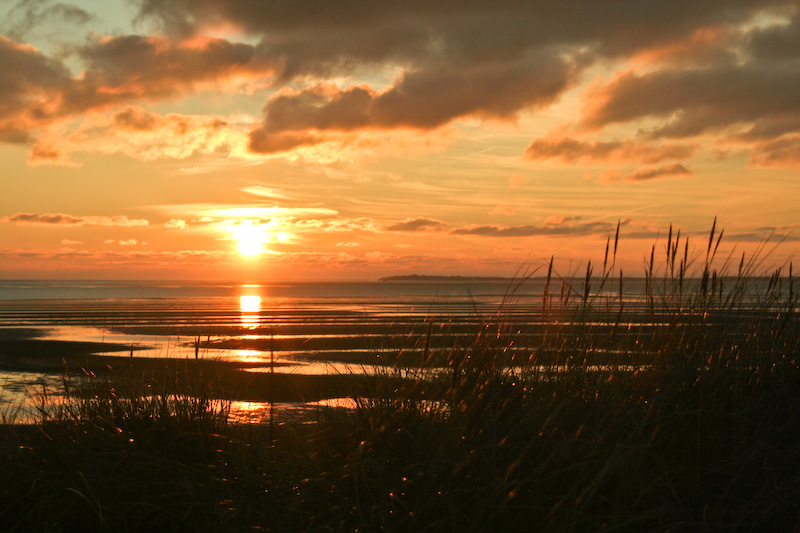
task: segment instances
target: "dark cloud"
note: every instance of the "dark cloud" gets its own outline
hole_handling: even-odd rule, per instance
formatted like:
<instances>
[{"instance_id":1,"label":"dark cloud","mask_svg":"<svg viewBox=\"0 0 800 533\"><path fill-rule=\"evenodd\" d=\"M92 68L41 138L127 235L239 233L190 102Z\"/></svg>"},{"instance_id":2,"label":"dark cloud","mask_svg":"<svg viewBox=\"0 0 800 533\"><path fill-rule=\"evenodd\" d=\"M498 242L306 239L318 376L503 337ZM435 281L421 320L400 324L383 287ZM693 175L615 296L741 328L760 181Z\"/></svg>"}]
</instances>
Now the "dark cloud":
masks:
<instances>
[{"instance_id":1,"label":"dark cloud","mask_svg":"<svg viewBox=\"0 0 800 533\"><path fill-rule=\"evenodd\" d=\"M726 0L654 2L643 3L637 0L574 0L557 3L525 0L477 1L472 2L412 0L401 2L378 2L363 0L335 3L304 0L289 2L266 2L259 0L141 0L139 18L157 21L163 32L186 36L229 22L249 33L263 38L265 46L287 57L298 56L305 62L341 60L345 58L359 62L397 58L429 57L434 51L453 60L467 58L487 60L519 55L532 48L577 44L590 47L607 56L622 55L687 39L698 29L733 24L749 20L757 13L774 6L792 5L790 0ZM319 37L320 44L315 45L312 37Z\"/></svg>"},{"instance_id":2,"label":"dark cloud","mask_svg":"<svg viewBox=\"0 0 800 533\"><path fill-rule=\"evenodd\" d=\"M800 132L800 112L793 115L789 114L781 116L775 116L758 119L749 130L736 136L735 139L745 141L759 141L779 138L785 134Z\"/></svg>"},{"instance_id":3,"label":"dark cloud","mask_svg":"<svg viewBox=\"0 0 800 533\"><path fill-rule=\"evenodd\" d=\"M406 2L380 3L363 0L339 4L304 0L293 2L265 2L254 0L142 0L138 17L157 22L164 32L184 38L229 23L259 39L256 56L273 67L278 84L301 79L315 80L353 74L361 69L388 65L402 72L388 89L376 90L364 86L325 91L316 86L272 98L266 106L264 123L251 134L251 149L262 153L276 152L326 141L325 132L399 128L432 129L464 117L514 120L522 110L551 103L574 84L581 69L599 59L638 56L660 58L670 56L672 64L732 65L737 54L730 48L738 32L736 25L751 21L756 15L794 5L790 0L732 0L655 2L575 0L557 3L529 1L471 2L413 0ZM658 103L659 96L669 91L654 91L657 103L610 98L587 117L586 124L594 127L651 115L666 116L681 109L668 101ZM691 108L680 125L691 129L688 119L706 121ZM732 92L736 79L718 81ZM661 77L648 85L642 95L651 94ZM785 88L787 80L775 80L776 86ZM667 75L657 69L653 75Z\"/></svg>"},{"instance_id":4,"label":"dark cloud","mask_svg":"<svg viewBox=\"0 0 800 533\"><path fill-rule=\"evenodd\" d=\"M73 26L82 26L96 19L94 15L75 5L60 2L54 4L47 0L21 0L6 13L5 18L2 24L3 33L12 39L19 40L46 24L57 24L63 28L65 24Z\"/></svg>"},{"instance_id":5,"label":"dark cloud","mask_svg":"<svg viewBox=\"0 0 800 533\"><path fill-rule=\"evenodd\" d=\"M86 112L104 110L138 101L152 102L168 97L182 95L203 86L220 87L231 77L268 73L269 67L255 60L253 46L216 39L198 39L188 43L175 42L165 38L131 35L122 37L98 38L78 49L78 56L83 59L87 68L80 76L74 76L61 62L46 56L31 46L0 36L0 142L28 143L36 139L39 132L55 122L81 115ZM155 117L132 107L116 113L114 119L119 127L142 131L153 128ZM35 159L55 159L56 154L48 154L39 147Z\"/></svg>"},{"instance_id":6,"label":"dark cloud","mask_svg":"<svg viewBox=\"0 0 800 533\"><path fill-rule=\"evenodd\" d=\"M240 74L263 73L270 68L253 60L253 46L216 39L203 39L188 45L171 41L162 37L126 36L97 39L79 49L79 56L86 62L87 68L80 76L75 76L59 61L49 58L31 46L19 43L5 37L0 37L0 141L23 143L31 142L39 131L56 121L76 116L88 111L102 110L136 101L153 101L186 93L205 83L218 86L228 78ZM145 114L136 115L129 109L115 115L120 126L135 129L147 128L150 118Z\"/></svg>"},{"instance_id":7,"label":"dark cloud","mask_svg":"<svg viewBox=\"0 0 800 533\"><path fill-rule=\"evenodd\" d=\"M653 130L652 137L688 137L738 124L762 141L773 141L779 135L796 133L800 107L795 88L800 81L798 21L786 18L798 10L795 0L676 0L669 2L571 0L558 3L522 0L372 2L367 0L348 2L233 0L139 0L138 20L159 26L162 35L92 36L69 57L82 71L73 74L62 63L5 37L0 44L0 142L30 142L52 122L120 106L164 100L202 89L223 90L227 81L243 75L281 89L266 102L263 122L252 130L249 147L255 152L272 153L322 143L341 132L401 129L432 130L464 118L515 121L521 112L551 104L578 82L585 68L605 59L637 58L651 62L640 72L630 71L590 90L582 123L588 129L655 116L662 123ZM621 158L654 164L693 152L690 147L637 147L627 141L577 145L582 141L566 138L557 145L553 139L534 141L526 152L526 158L582 161ZM18 5L18 13L58 18L82 25L91 15L72 5L39 0ZM388 87L322 85L322 80L396 72ZM250 36L246 44L208 37L205 33L235 26ZM148 129L147 116L117 115L121 127ZM749 24L768 15L782 17L790 23L769 27Z\"/></svg>"},{"instance_id":8,"label":"dark cloud","mask_svg":"<svg viewBox=\"0 0 800 533\"><path fill-rule=\"evenodd\" d=\"M440 220L424 218L412 218L401 222L386 226L384 229L387 231L402 232L414 232L438 230L446 228L449 225Z\"/></svg>"},{"instance_id":9,"label":"dark cloud","mask_svg":"<svg viewBox=\"0 0 800 533\"><path fill-rule=\"evenodd\" d=\"M455 229L450 233L458 235L469 235L499 237L555 236L586 235L596 233L606 233L615 231L616 225L606 222L586 222L588 223L552 225L547 224L540 226L533 225L507 226L503 227L499 226L486 225Z\"/></svg>"},{"instance_id":10,"label":"dark cloud","mask_svg":"<svg viewBox=\"0 0 800 533\"><path fill-rule=\"evenodd\" d=\"M616 76L612 81L590 91L583 122L586 127L593 128L650 117L660 118L664 122L649 133L653 137L689 137L730 127L748 128L736 137L741 140L775 139L783 135L800 132L800 93L796 89L800 81L800 25L795 17L786 24L754 29L744 40L743 55L736 61L692 69L675 68L659 69L643 74L631 72Z\"/></svg>"},{"instance_id":11,"label":"dark cloud","mask_svg":"<svg viewBox=\"0 0 800 533\"><path fill-rule=\"evenodd\" d=\"M129 219L126 215L106 216L76 216L60 213L37 214L31 213L19 213L0 219L0 220L20 224L37 224L56 225L79 226L88 225L111 226L147 226L149 222L143 219Z\"/></svg>"},{"instance_id":12,"label":"dark cloud","mask_svg":"<svg viewBox=\"0 0 800 533\"><path fill-rule=\"evenodd\" d=\"M139 107L130 107L114 114L113 121L115 125L123 129L128 129L136 131L151 131L159 124L159 117L154 114L150 113Z\"/></svg>"},{"instance_id":13,"label":"dark cloud","mask_svg":"<svg viewBox=\"0 0 800 533\"><path fill-rule=\"evenodd\" d=\"M85 223L84 218L63 214L47 214L39 215L31 213L18 213L7 218L8 222L21 223L37 223L44 224L67 225L81 225Z\"/></svg>"},{"instance_id":14,"label":"dark cloud","mask_svg":"<svg viewBox=\"0 0 800 533\"><path fill-rule=\"evenodd\" d=\"M568 137L546 137L533 141L525 150L523 157L528 160L533 161L553 160L563 163L623 162L640 161L649 164L659 163L664 160L687 158L692 156L699 148L695 145L689 145L667 144L659 146L652 146L640 141L635 140L611 141L607 142L595 141L582 141Z\"/></svg>"},{"instance_id":15,"label":"dark cloud","mask_svg":"<svg viewBox=\"0 0 800 533\"><path fill-rule=\"evenodd\" d=\"M597 180L600 183L629 182L641 182L661 178L677 176L688 176L694 173L679 162L671 164L655 167L640 168L628 174L624 174L617 170L611 170L600 175Z\"/></svg>"},{"instance_id":16,"label":"dark cloud","mask_svg":"<svg viewBox=\"0 0 800 533\"><path fill-rule=\"evenodd\" d=\"M60 63L45 56L31 46L25 45L0 36L0 140L7 142L27 142L31 139L32 129L42 122L51 112L52 102L59 97L64 88L73 82L68 70Z\"/></svg>"},{"instance_id":17,"label":"dark cloud","mask_svg":"<svg viewBox=\"0 0 800 533\"><path fill-rule=\"evenodd\" d=\"M652 168L637 169L637 170L623 178L624 181L645 181L668 176L685 176L693 174L693 172L680 163L676 163L668 165Z\"/></svg>"},{"instance_id":18,"label":"dark cloud","mask_svg":"<svg viewBox=\"0 0 800 533\"><path fill-rule=\"evenodd\" d=\"M112 124L119 129L141 132L147 132L162 129L169 130L170 135L182 136L199 129L216 131L229 125L226 121L216 118L211 118L195 115L187 115L173 114L161 115L149 112L138 106L130 106L114 113L112 117Z\"/></svg>"},{"instance_id":19,"label":"dark cloud","mask_svg":"<svg viewBox=\"0 0 800 533\"><path fill-rule=\"evenodd\" d=\"M224 82L226 78L238 74L266 73L270 68L254 60L254 49L251 45L230 42L223 39L205 38L187 43L176 42L163 37L128 35L126 36L98 39L82 47L77 51L87 66L83 78L68 96L72 99L65 103L79 110L84 107L96 105L100 102L121 103L139 100L151 100L184 93L192 89L196 84L204 82Z\"/></svg>"},{"instance_id":20,"label":"dark cloud","mask_svg":"<svg viewBox=\"0 0 800 533\"><path fill-rule=\"evenodd\" d=\"M750 48L754 56L760 60L776 60L795 59L800 57L800 17L800 13L795 13L794 17L789 24L754 30L749 39Z\"/></svg>"},{"instance_id":21,"label":"dark cloud","mask_svg":"<svg viewBox=\"0 0 800 533\"><path fill-rule=\"evenodd\" d=\"M757 144L754 149L751 159L751 163L758 166L783 166L794 167L800 169L800 132L790 136L785 136L778 139L767 142Z\"/></svg>"},{"instance_id":22,"label":"dark cloud","mask_svg":"<svg viewBox=\"0 0 800 533\"><path fill-rule=\"evenodd\" d=\"M150 131L158 125L159 121L156 115L147 112L143 109L139 107L130 107L114 114L114 125L123 129L127 129L137 131Z\"/></svg>"},{"instance_id":23,"label":"dark cloud","mask_svg":"<svg viewBox=\"0 0 800 533\"><path fill-rule=\"evenodd\" d=\"M800 93L796 89L800 83L800 62L776 66L754 62L741 65L732 65L696 70L683 70L673 69L643 74L628 73L618 76L610 82L591 91L583 120L584 126L594 128L649 117L667 118L667 123L651 132L652 137L690 137L712 130L739 124L774 120L789 115L800 115Z\"/></svg>"},{"instance_id":24,"label":"dark cloud","mask_svg":"<svg viewBox=\"0 0 800 533\"><path fill-rule=\"evenodd\" d=\"M264 124L252 133L251 146L253 150L266 153L322 141L314 132L404 128L434 129L461 117L474 116L490 119L512 119L520 109L550 103L574 81L576 70L573 65L556 58L541 56L512 64L486 64L460 70L441 69L407 73L397 80L394 86L380 93L367 87L353 87L343 90L327 85L318 85L296 93L280 93L267 102Z\"/></svg>"}]
</instances>

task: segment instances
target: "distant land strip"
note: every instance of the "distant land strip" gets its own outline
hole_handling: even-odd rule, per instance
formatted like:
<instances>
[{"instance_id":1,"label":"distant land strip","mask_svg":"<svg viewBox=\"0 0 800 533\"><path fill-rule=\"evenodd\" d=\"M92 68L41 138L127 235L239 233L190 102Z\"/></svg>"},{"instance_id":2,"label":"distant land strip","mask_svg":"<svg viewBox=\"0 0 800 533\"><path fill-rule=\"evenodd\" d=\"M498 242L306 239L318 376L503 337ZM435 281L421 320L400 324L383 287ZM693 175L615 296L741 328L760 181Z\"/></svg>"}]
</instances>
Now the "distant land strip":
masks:
<instances>
[{"instance_id":1,"label":"distant land strip","mask_svg":"<svg viewBox=\"0 0 800 533\"><path fill-rule=\"evenodd\" d=\"M379 281L384 282L406 281L425 282L458 282L493 281L511 282L516 279L510 277L488 276L457 276L435 275L424 275L414 274L412 275L405 275L391 276L379 278Z\"/></svg>"}]
</instances>

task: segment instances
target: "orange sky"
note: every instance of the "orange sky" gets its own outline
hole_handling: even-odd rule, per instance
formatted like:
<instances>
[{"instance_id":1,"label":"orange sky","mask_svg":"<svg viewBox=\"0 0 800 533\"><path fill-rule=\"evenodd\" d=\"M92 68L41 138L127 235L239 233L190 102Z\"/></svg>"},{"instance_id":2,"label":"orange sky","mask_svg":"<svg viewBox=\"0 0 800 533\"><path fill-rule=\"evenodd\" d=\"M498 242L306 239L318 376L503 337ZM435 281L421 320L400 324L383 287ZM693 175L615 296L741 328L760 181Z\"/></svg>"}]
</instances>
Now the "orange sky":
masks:
<instances>
[{"instance_id":1,"label":"orange sky","mask_svg":"<svg viewBox=\"0 0 800 533\"><path fill-rule=\"evenodd\" d=\"M694 255L703 255L713 219L725 230L720 256L752 251L765 237L782 244L763 262L768 269L790 259L800 238L800 9L797 1L690 0L666 2L567 0L559 2L373 2L170 0L54 2L18 0L0 6L0 157L3 183L0 198L0 278L303 280L307 279L369 279L409 273L512 276L523 265L537 266L553 254L562 273L602 259L605 242L620 221L619 264L631 275L638 275L654 241L662 251L670 223L688 237Z\"/></svg>"}]
</instances>

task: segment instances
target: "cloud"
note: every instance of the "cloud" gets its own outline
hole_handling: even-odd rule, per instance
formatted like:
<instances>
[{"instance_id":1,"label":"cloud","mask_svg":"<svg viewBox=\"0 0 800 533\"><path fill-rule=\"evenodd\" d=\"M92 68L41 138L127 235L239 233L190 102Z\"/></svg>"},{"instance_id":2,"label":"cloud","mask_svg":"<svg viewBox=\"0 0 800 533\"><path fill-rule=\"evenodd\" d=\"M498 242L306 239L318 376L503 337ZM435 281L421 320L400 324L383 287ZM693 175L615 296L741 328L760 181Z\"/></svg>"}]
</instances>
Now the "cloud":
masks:
<instances>
[{"instance_id":1,"label":"cloud","mask_svg":"<svg viewBox=\"0 0 800 533\"><path fill-rule=\"evenodd\" d=\"M77 81L76 93L72 95L78 105L83 103L79 96L84 96L114 104L143 99L155 99L183 93L209 83L217 85L241 75L269 74L271 67L256 60L254 46L210 37L198 37L189 41L176 41L160 36L125 35L110 37L100 37L79 48L77 52L86 65L83 78Z\"/></svg>"},{"instance_id":2,"label":"cloud","mask_svg":"<svg viewBox=\"0 0 800 533\"><path fill-rule=\"evenodd\" d=\"M261 185L253 185L240 189L244 192L256 196L265 198L276 199L286 199L286 196L280 191L274 188Z\"/></svg>"},{"instance_id":3,"label":"cloud","mask_svg":"<svg viewBox=\"0 0 800 533\"><path fill-rule=\"evenodd\" d=\"M442 230L449 225L441 220L425 218L411 218L400 222L386 226L383 228L387 231L400 232L413 232L436 231Z\"/></svg>"},{"instance_id":4,"label":"cloud","mask_svg":"<svg viewBox=\"0 0 800 533\"><path fill-rule=\"evenodd\" d=\"M322 220L309 220L305 221L301 220L297 222L295 226L299 229L302 229L314 227L326 232L340 232L363 231L374 232L378 230L378 226L372 219L364 217L360 217L352 219Z\"/></svg>"},{"instance_id":5,"label":"cloud","mask_svg":"<svg viewBox=\"0 0 800 533\"><path fill-rule=\"evenodd\" d=\"M94 15L74 5L59 2L53 5L47 0L41 1L20 0L10 11L5 14L5 19L0 27L4 34L16 40L20 39L45 25L57 25L62 27L65 25L82 26L96 19Z\"/></svg>"},{"instance_id":6,"label":"cloud","mask_svg":"<svg viewBox=\"0 0 800 533\"><path fill-rule=\"evenodd\" d=\"M137 240L135 239L127 239L125 240L120 240L119 239L118 244L122 246L132 246L137 244Z\"/></svg>"},{"instance_id":7,"label":"cloud","mask_svg":"<svg viewBox=\"0 0 800 533\"><path fill-rule=\"evenodd\" d=\"M796 134L784 136L775 140L756 144L750 161L754 166L775 167L790 167L800 169L800 130Z\"/></svg>"},{"instance_id":8,"label":"cloud","mask_svg":"<svg viewBox=\"0 0 800 533\"><path fill-rule=\"evenodd\" d=\"M708 34L706 44L712 41L725 52L710 56L704 60L668 61L657 58L645 69L618 72L608 81L594 83L585 93L579 131L595 132L611 125L638 125L642 139L696 139L700 142L713 142L724 148L736 144L740 154L750 154L750 165L798 167L798 157L793 153L800 130L800 100L795 89L800 83L800 10L787 4L787 10L776 9L759 24L721 27ZM607 149L611 146L583 146L571 153L568 146L553 147L533 142L525 156L542 159L548 157L567 159L568 154L586 158L598 149ZM688 48L703 39L698 38L684 43ZM661 161L640 159L644 163L653 164ZM647 177L643 174L629 178Z\"/></svg>"},{"instance_id":9,"label":"cloud","mask_svg":"<svg viewBox=\"0 0 800 533\"><path fill-rule=\"evenodd\" d=\"M308 0L286 3L243 2L236 0L140 0L137 22L158 27L159 35L90 35L80 44L51 57L8 36L0 39L0 142L33 144L31 164L72 164L68 154L82 150L121 153L145 159L217 153L246 158L248 152L341 160L344 147L360 146L376 133L436 132L460 120L516 122L525 112L550 105L578 83L588 67L626 62L631 69L595 85L586 95L580 124L586 131L644 120L656 121L646 132L653 138L689 138L732 128L745 129L767 141L799 132L800 107L794 94L800 75L797 66L800 30L795 0L724 0L663 2L570 0L558 4L535 2L427 2L416 0L388 5L366 2L324 3ZM207 117L186 120L188 127L181 135L179 117L154 115L137 106L160 103L198 91L237 92L244 86L272 89L259 124L216 124ZM571 138L534 140L525 155L532 161L580 162L620 159L651 164L682 158L676 152L695 153L689 145L649 146L629 140L589 143ZM90 14L72 5L41 2L16 7L19 21L53 17L84 25ZM65 145L59 141L75 132L58 129L90 115L113 113L107 125L88 124ZM222 31L238 33L244 43L212 36Z\"/></svg>"},{"instance_id":10,"label":"cloud","mask_svg":"<svg viewBox=\"0 0 800 533\"><path fill-rule=\"evenodd\" d=\"M457 235L469 235L489 237L518 237L541 236L558 236L587 235L597 233L606 233L614 231L616 224L602 221L573 224L559 224L553 223L541 225L499 226L488 225L474 226L454 229L451 233Z\"/></svg>"},{"instance_id":11,"label":"cloud","mask_svg":"<svg viewBox=\"0 0 800 533\"><path fill-rule=\"evenodd\" d=\"M0 142L29 143L42 131L57 123L94 111L104 111L120 105L138 101L155 101L197 90L205 86L219 89L238 76L265 75L271 68L254 60L252 46L213 38L196 39L189 43L178 43L162 36L128 36L96 38L76 50L76 56L82 61L85 68L79 76L74 76L62 62L48 57L32 46L20 43L6 37L0 37ZM151 117L129 110L116 116L117 126L134 130L149 130ZM44 154L40 147L39 159L54 159L54 153Z\"/></svg>"},{"instance_id":12,"label":"cloud","mask_svg":"<svg viewBox=\"0 0 800 533\"><path fill-rule=\"evenodd\" d=\"M48 214L18 213L13 215L0 219L5 222L10 222L18 224L35 224L54 225L77 226L121 226L126 227L147 226L149 221L142 219L129 219L126 215L108 216L76 216L60 213Z\"/></svg>"},{"instance_id":13,"label":"cloud","mask_svg":"<svg viewBox=\"0 0 800 533\"><path fill-rule=\"evenodd\" d=\"M747 21L765 8L791 4L788 0L757 3L745 0L714 0L699 4L690 0L679 0L665 4L624 0L612 3L599 3L592 0L572 0L558 3L473 1L468 3L447 1L433 3L417 0L388 5L363 2L332 4L306 0L287 3L242 2L238 0L144 0L140 2L139 19L156 21L163 32L183 37L200 34L209 29L229 24L248 34L262 38L261 46L272 55L285 61L285 72L318 72L365 62L403 59L421 61L433 51L452 59L493 60L524 53L527 49L567 43L578 43L596 48L595 53L608 57L626 55L639 50L660 49L673 43L696 39L697 28L713 28Z\"/></svg>"},{"instance_id":14,"label":"cloud","mask_svg":"<svg viewBox=\"0 0 800 533\"><path fill-rule=\"evenodd\" d=\"M0 141L15 143L26 143L32 139L33 131L47 120L46 118L54 113L64 88L73 83L69 71L59 62L47 57L30 45L18 43L6 37L0 36Z\"/></svg>"},{"instance_id":15,"label":"cloud","mask_svg":"<svg viewBox=\"0 0 800 533\"><path fill-rule=\"evenodd\" d=\"M648 223L643 223L632 218L625 217L613 222L595 219L586 221L581 216L551 216L546 218L541 225L523 225L509 226L487 225L474 225L453 229L450 234L459 235L468 235L486 237L521 237L544 236L562 237L594 235L613 236L619 222L620 228L629 228L622 235L637 238L645 236L652 238L657 234L651 230L643 231L636 228L648 227Z\"/></svg>"},{"instance_id":16,"label":"cloud","mask_svg":"<svg viewBox=\"0 0 800 533\"><path fill-rule=\"evenodd\" d=\"M31 148L27 163L31 166L38 166L47 165L67 167L79 167L80 165L71 159L69 151L62 140L50 138L42 138L40 137Z\"/></svg>"},{"instance_id":17,"label":"cloud","mask_svg":"<svg viewBox=\"0 0 800 533\"><path fill-rule=\"evenodd\" d=\"M175 229L183 229L187 227L187 221L182 219L171 218L168 222L164 223L164 228Z\"/></svg>"},{"instance_id":18,"label":"cloud","mask_svg":"<svg viewBox=\"0 0 800 533\"><path fill-rule=\"evenodd\" d=\"M718 67L734 61L741 27L769 9L792 5L789 0L776 0L759 4L744 0L703 2L651 3L644 5L633 0L611 3L574 0L558 4L473 2L468 5L454 2L430 3L415 1L389 6L359 2L333 6L303 1L278 5L220 0L177 1L147 0L140 3L140 19L157 22L163 32L183 40L226 24L259 40L253 57L274 69L274 82L296 88L277 92L265 105L263 123L250 134L250 149L261 154L282 153L327 143L343 132L408 129L430 131L464 118L514 121L523 110L549 105L576 83L581 70L601 60L636 57L657 65ZM347 79L364 72L385 72L390 68L399 73L387 87L356 85L338 87L318 81L332 78ZM585 125L597 128L612 117L602 113L601 98L586 115ZM650 165L674 156L641 149L640 160ZM609 147L616 156L635 157L623 147ZM308 83L305 88L297 88L299 81Z\"/></svg>"},{"instance_id":19,"label":"cloud","mask_svg":"<svg viewBox=\"0 0 800 533\"><path fill-rule=\"evenodd\" d=\"M112 118L113 125L123 130L142 131L151 131L157 128L161 118L154 114L146 112L144 109L138 106L131 106L115 113ZM183 128L185 132L185 124Z\"/></svg>"},{"instance_id":20,"label":"cloud","mask_svg":"<svg viewBox=\"0 0 800 533\"><path fill-rule=\"evenodd\" d=\"M257 152L270 153L322 142L324 138L321 132L366 129L407 129L433 130L460 118L472 116L484 119L515 119L518 112L526 108L552 103L559 94L574 82L576 72L573 65L556 56L541 54L513 62L480 64L461 69L437 69L433 72L419 71L404 73L389 89L377 91L365 86L355 86L342 90L330 84L320 84L301 91L283 91L271 98L265 108L265 119L262 125L251 133L251 149Z\"/></svg>"},{"instance_id":21,"label":"cloud","mask_svg":"<svg viewBox=\"0 0 800 533\"><path fill-rule=\"evenodd\" d=\"M597 182L607 184L617 182L640 182L660 178L677 176L684 177L694 174L691 170L679 163L674 163L668 165L657 167L650 167L638 169L628 174L624 174L617 170L611 170L601 174L597 179Z\"/></svg>"},{"instance_id":22,"label":"cloud","mask_svg":"<svg viewBox=\"0 0 800 533\"><path fill-rule=\"evenodd\" d=\"M69 155L80 152L108 154L120 154L146 161L164 158L185 159L197 154L247 157L247 132L249 125L230 122L220 117L199 114L187 115L172 113L163 115L150 112L139 106L126 106L108 115L94 114L84 119L76 131L65 137L58 135L42 135L33 146L28 160L30 164L74 165Z\"/></svg>"},{"instance_id":23,"label":"cloud","mask_svg":"<svg viewBox=\"0 0 800 533\"><path fill-rule=\"evenodd\" d=\"M96 267L98 261L133 260L183 260L197 258L219 260L237 253L215 250L189 250L167 251L134 250L130 249L93 251L87 250L77 250L65 248L57 249L0 249L0 257L18 257L47 259L52 258L84 258L92 262L92 266ZM111 244L118 241L108 239L105 244ZM133 266L129 262L128 266Z\"/></svg>"},{"instance_id":24,"label":"cloud","mask_svg":"<svg viewBox=\"0 0 800 533\"><path fill-rule=\"evenodd\" d=\"M776 60L797 59L800 55L800 14L795 8L794 15L787 24L781 24L758 28L749 35L749 47L754 57L760 60Z\"/></svg>"},{"instance_id":25,"label":"cloud","mask_svg":"<svg viewBox=\"0 0 800 533\"><path fill-rule=\"evenodd\" d=\"M555 216L550 216L545 219L543 224L546 226L560 226L569 223L576 222L582 220L582 217L578 216L570 216L559 215Z\"/></svg>"},{"instance_id":26,"label":"cloud","mask_svg":"<svg viewBox=\"0 0 800 533\"><path fill-rule=\"evenodd\" d=\"M629 139L603 142L599 141L581 141L573 138L560 136L549 136L532 141L525 150L523 156L527 161L553 161L564 164L585 163L627 162L639 161L648 164L658 163L662 161L686 158L693 156L698 149L698 145L680 144L665 144L658 146L653 146L638 140Z\"/></svg>"},{"instance_id":27,"label":"cloud","mask_svg":"<svg viewBox=\"0 0 800 533\"><path fill-rule=\"evenodd\" d=\"M82 241L67 239L63 239L59 242L64 245L68 246L73 245L82 245L85 243Z\"/></svg>"},{"instance_id":28,"label":"cloud","mask_svg":"<svg viewBox=\"0 0 800 533\"><path fill-rule=\"evenodd\" d=\"M582 121L585 128L599 128L612 123L626 122L648 117L660 117L668 120L650 132L651 137L685 138L739 124L755 124L800 114L800 102L794 89L800 82L800 69L782 64L778 65L750 62L743 65L726 65L697 70L682 70L672 69L642 74L630 72L615 76L613 81L590 90Z\"/></svg>"}]
</instances>

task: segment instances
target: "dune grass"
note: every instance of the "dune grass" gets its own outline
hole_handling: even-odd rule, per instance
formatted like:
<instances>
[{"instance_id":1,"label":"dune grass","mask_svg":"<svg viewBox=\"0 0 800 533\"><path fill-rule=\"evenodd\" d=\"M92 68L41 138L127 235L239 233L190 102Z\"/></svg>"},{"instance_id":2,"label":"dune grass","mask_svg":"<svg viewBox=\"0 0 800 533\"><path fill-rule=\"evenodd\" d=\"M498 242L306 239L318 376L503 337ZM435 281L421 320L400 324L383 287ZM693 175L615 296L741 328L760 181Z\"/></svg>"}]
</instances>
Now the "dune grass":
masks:
<instances>
[{"instance_id":1,"label":"dune grass","mask_svg":"<svg viewBox=\"0 0 800 533\"><path fill-rule=\"evenodd\" d=\"M798 302L791 264L764 273L763 255L716 257L722 233L713 228L699 252L670 229L659 264L656 245L644 264L644 280L627 279L615 264L618 235L609 239L602 267L587 264L585 275L560 275L552 261L533 273L546 276L545 291L528 324L520 324L514 285L495 315L484 318L470 337L441 335L448 323L431 321L385 376L365 389L353 389L354 410L319 409L313 423L229 423L230 402L214 399L214 377L178 370L117 383L98 378L66 383L66 398L43 397L36 425L5 424L0 432L0 520L9 531L58 530L136 531L146 530L399 531L791 531L800 517L800 390Z\"/></svg>"}]
</instances>

